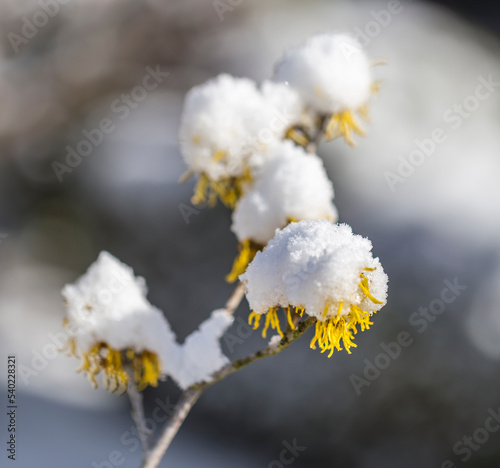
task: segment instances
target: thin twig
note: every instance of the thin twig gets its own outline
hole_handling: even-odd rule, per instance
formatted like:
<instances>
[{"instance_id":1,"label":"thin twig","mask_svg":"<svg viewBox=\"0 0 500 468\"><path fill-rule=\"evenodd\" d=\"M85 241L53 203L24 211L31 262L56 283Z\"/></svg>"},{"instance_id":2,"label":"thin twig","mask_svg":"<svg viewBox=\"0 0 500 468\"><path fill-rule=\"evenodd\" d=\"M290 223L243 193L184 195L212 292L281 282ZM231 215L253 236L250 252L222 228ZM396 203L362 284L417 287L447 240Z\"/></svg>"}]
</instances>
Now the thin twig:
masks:
<instances>
[{"instance_id":1,"label":"thin twig","mask_svg":"<svg viewBox=\"0 0 500 468\"><path fill-rule=\"evenodd\" d=\"M275 343L270 344L265 348L254 353L244 358L239 359L224 367L213 375L210 381L195 384L183 392L180 399L175 408L173 413L166 426L155 447L151 450L142 467L143 468L156 468L164 455L169 446L191 409L205 389L224 379L233 373L254 362L266 357L275 355L279 353L290 346L290 344L304 334L306 330L316 322L316 318L312 317L306 319L296 324L294 329L288 327L283 338Z\"/></svg>"},{"instance_id":2,"label":"thin twig","mask_svg":"<svg viewBox=\"0 0 500 468\"><path fill-rule=\"evenodd\" d=\"M306 147L306 152L311 153L316 153L319 142L325 131L328 120L326 116L322 116L319 123L316 134L314 136L309 142Z\"/></svg>"},{"instance_id":3,"label":"thin twig","mask_svg":"<svg viewBox=\"0 0 500 468\"><path fill-rule=\"evenodd\" d=\"M184 391L175 407L173 412L165 428L156 445L149 453L142 466L144 468L155 468L159 465L164 454L183 423L189 412L204 390L191 388Z\"/></svg>"},{"instance_id":4,"label":"thin twig","mask_svg":"<svg viewBox=\"0 0 500 468\"><path fill-rule=\"evenodd\" d=\"M224 379L231 374L241 369L246 366L263 358L275 355L288 348L290 344L300 337L306 330L316 322L316 318L312 317L308 317L306 320L299 322L294 330L288 328L281 340L269 345L265 348L258 351L246 357L236 360L215 373L210 381L193 385L193 388L205 389L214 384Z\"/></svg>"},{"instance_id":5,"label":"thin twig","mask_svg":"<svg viewBox=\"0 0 500 468\"><path fill-rule=\"evenodd\" d=\"M146 461L150 448L150 442L151 432L147 427L143 404L143 397L136 387L133 376L133 371L128 367L127 372L129 376L127 388L127 394L131 403L132 410L131 415L137 428L143 451L143 457Z\"/></svg>"},{"instance_id":6,"label":"thin twig","mask_svg":"<svg viewBox=\"0 0 500 468\"><path fill-rule=\"evenodd\" d=\"M245 286L243 283L239 282L228 301L226 302L225 309L229 314L233 314L238 307L242 300L245 294Z\"/></svg>"}]
</instances>

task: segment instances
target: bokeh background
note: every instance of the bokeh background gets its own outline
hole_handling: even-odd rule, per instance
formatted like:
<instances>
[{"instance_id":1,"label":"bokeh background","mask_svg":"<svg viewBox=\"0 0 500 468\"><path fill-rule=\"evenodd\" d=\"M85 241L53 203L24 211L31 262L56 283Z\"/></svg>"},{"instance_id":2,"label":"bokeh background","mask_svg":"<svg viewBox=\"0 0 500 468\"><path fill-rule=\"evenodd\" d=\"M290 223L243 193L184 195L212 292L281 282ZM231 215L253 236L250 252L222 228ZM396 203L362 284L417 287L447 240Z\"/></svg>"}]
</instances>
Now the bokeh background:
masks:
<instances>
[{"instance_id":1,"label":"bokeh background","mask_svg":"<svg viewBox=\"0 0 500 468\"><path fill-rule=\"evenodd\" d=\"M341 221L351 224L355 232L369 237L390 278L390 300L369 332L358 334L353 354L337 353L330 359L309 349L307 337L279 356L256 363L205 392L161 464L170 467L275 467L285 440L305 448L293 463L293 467L439 467L448 458L454 466L500 467L500 433L491 433L465 463L452 447L484 426L489 409L500 410L500 90L498 86L473 111L460 115L455 106L469 105L481 78L500 81L499 13L496 2L446 2L442 4L400 0L400 11L382 23L373 16L389 7L386 1L339 1L65 0L1 0L0 13L0 354L16 353L18 361L18 451L17 467L138 467L139 463L127 399L92 389L84 377L74 372L78 361L55 352L64 312L59 289L80 275L104 248L146 277L150 301L163 310L181 340L228 297L233 287L223 282L236 252L236 241L230 230L230 213L222 207L199 210L186 219L181 212L189 204L194 181L179 186L178 179L184 168L176 141L183 96L190 87L224 71L260 81L271 76L274 64L284 51L315 32L344 30L365 33L369 56L388 58L389 65L375 69L384 86L372 103L372 119L366 136L353 151L341 141L322 144L319 151L334 183ZM68 145L73 148L106 117L116 127L60 182L54 173L54 162L64 163ZM386 179L415 148L415 140L428 139L437 127L447 136L414 172L391 191ZM357 392L352 383L382 351L381 344L395 341L403 330L414 340L375 380ZM447 279L467 287L420 331L410 317L440 296ZM131 93L148 71L157 68L170 74L155 89L117 113L116 100ZM148 413L176 401L179 392L170 381L146 392ZM223 345L232 359L265 344L257 334ZM27 23L43 24L42 4L51 12L45 25L29 29ZM249 310L244 301L236 315L245 321ZM6 387L6 361L1 368L2 396ZM114 450L120 452L119 465L112 464ZM230 333L241 338L237 323ZM3 408L1 434L6 437Z\"/></svg>"}]
</instances>

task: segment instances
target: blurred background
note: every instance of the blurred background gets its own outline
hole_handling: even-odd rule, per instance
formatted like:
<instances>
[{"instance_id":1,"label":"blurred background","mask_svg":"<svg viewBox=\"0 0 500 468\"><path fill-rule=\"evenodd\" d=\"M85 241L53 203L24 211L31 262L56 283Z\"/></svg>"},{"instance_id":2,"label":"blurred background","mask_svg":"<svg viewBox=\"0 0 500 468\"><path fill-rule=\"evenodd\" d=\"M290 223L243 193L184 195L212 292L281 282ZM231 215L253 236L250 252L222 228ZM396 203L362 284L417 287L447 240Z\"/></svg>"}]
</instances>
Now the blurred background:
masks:
<instances>
[{"instance_id":1,"label":"blurred background","mask_svg":"<svg viewBox=\"0 0 500 468\"><path fill-rule=\"evenodd\" d=\"M319 146L334 187L341 220L371 239L390 280L389 300L369 332L358 334L353 354L337 353L330 359L309 349L307 336L282 355L256 363L205 392L161 464L170 467L277 467L284 440L304 447L293 463L293 467L395 467L450 466L500 467L500 432L483 434L489 410L500 411L500 83L499 12L497 2L345 1L251 0L0 0L0 355L15 353L18 359L18 467L138 467L140 461L126 398L93 390L84 377L74 372L79 362L54 351L63 338L61 324L64 312L59 289L82 274L104 248L147 279L150 301L162 309L181 340L229 296L233 288L223 281L236 253L236 240L230 231L230 212L224 208L191 210L192 181L180 186L177 179L185 169L178 150L177 133L184 94L191 87L224 71L260 81L271 76L274 64L285 50L317 32L345 30L358 34L371 57L386 57L390 65L375 69L383 85L380 95L372 100L372 118L365 137L353 151L340 140ZM365 379L366 367L405 330L413 341L375 378L360 388L353 385L353 376ZM170 381L145 392L151 424L160 424L157 408L168 408L180 394ZM257 332L248 337L238 322L230 332L239 339L223 343L232 360L264 345ZM438 128L445 137L411 174L400 176L411 153ZM448 280L463 286L443 311L436 305ZM456 444L475 433L477 438L469 458ZM155 76L155 88L145 92L141 85L147 74ZM479 84L489 82L489 91L480 99L474 97ZM246 322L248 307L245 300L236 315ZM416 319L420 307L441 311ZM6 387L6 361L2 365L2 393ZM401 177L390 189L388 172ZM88 155L80 158L66 156L76 149ZM103 126L109 131L100 138L94 130ZM2 407L2 436L7 438Z\"/></svg>"}]
</instances>

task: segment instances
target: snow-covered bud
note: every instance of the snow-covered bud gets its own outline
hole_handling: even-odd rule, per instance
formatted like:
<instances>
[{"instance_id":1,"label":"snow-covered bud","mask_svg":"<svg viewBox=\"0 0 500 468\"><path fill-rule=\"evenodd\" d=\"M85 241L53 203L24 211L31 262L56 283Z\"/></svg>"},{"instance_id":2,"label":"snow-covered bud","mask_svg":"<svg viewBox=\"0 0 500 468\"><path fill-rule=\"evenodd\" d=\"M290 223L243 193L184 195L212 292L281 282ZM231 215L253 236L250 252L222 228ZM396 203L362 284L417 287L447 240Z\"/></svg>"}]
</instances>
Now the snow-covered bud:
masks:
<instances>
[{"instance_id":1,"label":"snow-covered bud","mask_svg":"<svg viewBox=\"0 0 500 468\"><path fill-rule=\"evenodd\" d=\"M335 349L341 350L341 342L348 352L350 347L355 347L353 340L358 326L363 330L369 328L371 315L380 309L386 303L388 279L378 259L371 255L372 244L369 240L353 233L350 227L344 224L337 225L325 220L292 223L282 230L277 231L275 236L262 251L258 253L240 278L247 287L246 296L253 311L249 318L257 329L262 314L267 314L263 335L270 325L282 335L276 310L281 307L287 311L289 325L294 327L290 315L293 311L300 315L304 313L316 318L316 332L310 346L314 349L317 343L323 352L329 350L331 355Z\"/></svg>"},{"instance_id":2,"label":"snow-covered bud","mask_svg":"<svg viewBox=\"0 0 500 468\"><path fill-rule=\"evenodd\" d=\"M283 137L289 127L300 119L302 108L302 101L298 94L285 84L265 82L260 90L252 80L223 74L191 89L186 96L180 130L181 151L190 172L200 176L192 202L201 203L207 199L213 205L218 197L227 205L232 207L241 195L245 184L251 177L252 170L260 165L262 156L268 145Z\"/></svg>"},{"instance_id":3,"label":"snow-covered bud","mask_svg":"<svg viewBox=\"0 0 500 468\"><path fill-rule=\"evenodd\" d=\"M176 336L160 310L150 304L146 298L146 286L143 278L134 276L133 270L107 252L101 252L98 258L74 284L66 285L62 291L67 307L65 326L69 335L68 346L72 354L83 359L79 370L87 374L94 386L98 386L96 376L102 372L102 385L112 391L125 391L129 378L128 370L133 371L134 380L140 391L148 385L156 386L159 379L170 376L183 390L195 383L209 380L211 376L229 362L221 349L219 339L233 322L233 316L224 309L216 310L200 325L199 329L190 334L182 345L177 343Z\"/></svg>"},{"instance_id":4,"label":"snow-covered bud","mask_svg":"<svg viewBox=\"0 0 500 468\"><path fill-rule=\"evenodd\" d=\"M175 341L175 337L161 311L150 304L146 298L146 286L143 278L134 276L132 269L121 262L107 252L101 252L96 262L89 267L88 271L73 284L66 285L62 291L67 307L66 327L70 335L69 346L74 355L82 358L81 370L87 374L94 385L98 385L95 376L102 371L102 385L112 391L119 389L124 392L128 381L127 366L134 370L134 378L140 389L148 385L156 386L159 378L166 373L166 363L159 357L167 356Z\"/></svg>"},{"instance_id":5,"label":"snow-covered bud","mask_svg":"<svg viewBox=\"0 0 500 468\"><path fill-rule=\"evenodd\" d=\"M263 247L275 235L276 229L283 228L292 221L326 219L336 223L338 217L337 210L332 202L334 195L333 186L326 173L321 159L316 154L309 154L289 141L284 141L277 144L271 149L263 166L256 172L254 183L239 201L233 213L231 229L236 235L240 243L240 255L236 260L228 280L234 280L243 272L255 253Z\"/></svg>"},{"instance_id":6,"label":"snow-covered bud","mask_svg":"<svg viewBox=\"0 0 500 468\"><path fill-rule=\"evenodd\" d=\"M315 112L327 119L327 123L325 133L328 138L343 136L348 144L354 144L353 132L363 136L363 131L356 120L355 113L359 112L363 117L368 115L368 101L371 94L377 87L372 79L369 60L358 41L349 34L321 34L310 38L302 45L289 51L277 66L275 79L287 82L298 91L306 103Z\"/></svg>"}]
</instances>

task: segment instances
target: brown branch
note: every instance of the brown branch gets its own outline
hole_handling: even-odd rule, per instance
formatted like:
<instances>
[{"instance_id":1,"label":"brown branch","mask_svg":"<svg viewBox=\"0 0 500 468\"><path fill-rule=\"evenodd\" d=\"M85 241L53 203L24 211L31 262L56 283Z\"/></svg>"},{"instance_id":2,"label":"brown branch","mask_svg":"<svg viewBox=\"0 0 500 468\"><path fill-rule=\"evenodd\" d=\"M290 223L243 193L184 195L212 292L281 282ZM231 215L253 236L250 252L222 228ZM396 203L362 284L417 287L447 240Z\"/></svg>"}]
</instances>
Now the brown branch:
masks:
<instances>
[{"instance_id":1,"label":"brown branch","mask_svg":"<svg viewBox=\"0 0 500 468\"><path fill-rule=\"evenodd\" d=\"M316 153L317 151L317 147L321 138L323 135L327 124L329 119L325 116L321 116L320 119L316 134L310 140L308 144L305 149L307 153Z\"/></svg>"},{"instance_id":2,"label":"brown branch","mask_svg":"<svg viewBox=\"0 0 500 468\"><path fill-rule=\"evenodd\" d=\"M137 428L143 451L143 457L146 461L150 448L150 441L151 431L147 427L143 404L143 397L136 387L132 369L127 368L128 377L127 394L131 404L132 410L131 415Z\"/></svg>"},{"instance_id":3,"label":"brown branch","mask_svg":"<svg viewBox=\"0 0 500 468\"><path fill-rule=\"evenodd\" d=\"M229 314L233 314L238 307L242 300L245 294L245 286L243 283L239 282L228 301L226 302L225 309Z\"/></svg>"},{"instance_id":4,"label":"brown branch","mask_svg":"<svg viewBox=\"0 0 500 468\"><path fill-rule=\"evenodd\" d=\"M289 347L289 345L301 336L316 322L316 318L312 317L306 319L297 323L293 330L288 326L283 338L275 343L270 344L265 348L254 353L244 358L239 359L229 364L214 374L210 381L197 383L185 390L175 408L173 413L166 426L156 445L150 452L143 465L143 468L156 468L160 462L165 453L191 409L205 389L224 379L233 373L260 359L278 354ZM236 294L236 289L235 292L229 302ZM294 323L297 319L298 315L294 319Z\"/></svg>"},{"instance_id":5,"label":"brown branch","mask_svg":"<svg viewBox=\"0 0 500 468\"><path fill-rule=\"evenodd\" d=\"M141 468L156 468L159 464L169 446L183 423L189 412L204 390L191 388L184 391L175 407L173 412L163 432L154 448L150 451Z\"/></svg>"}]
</instances>

